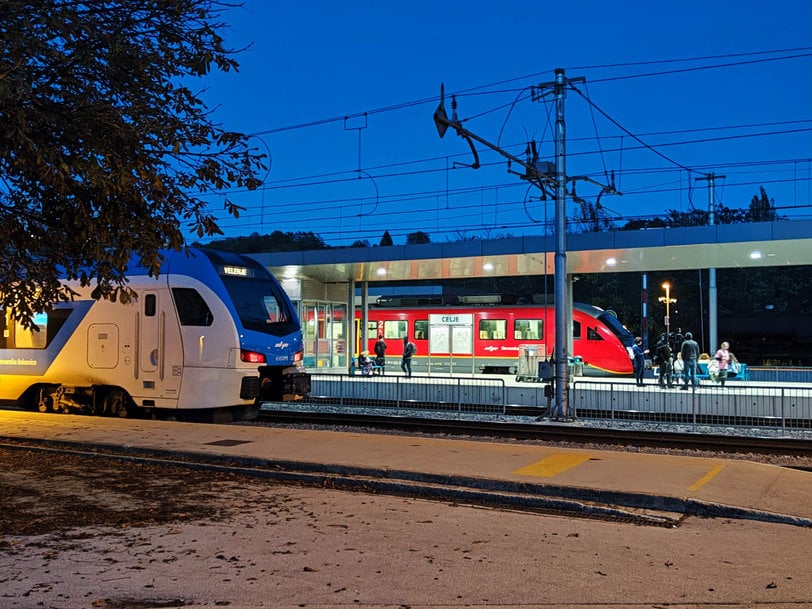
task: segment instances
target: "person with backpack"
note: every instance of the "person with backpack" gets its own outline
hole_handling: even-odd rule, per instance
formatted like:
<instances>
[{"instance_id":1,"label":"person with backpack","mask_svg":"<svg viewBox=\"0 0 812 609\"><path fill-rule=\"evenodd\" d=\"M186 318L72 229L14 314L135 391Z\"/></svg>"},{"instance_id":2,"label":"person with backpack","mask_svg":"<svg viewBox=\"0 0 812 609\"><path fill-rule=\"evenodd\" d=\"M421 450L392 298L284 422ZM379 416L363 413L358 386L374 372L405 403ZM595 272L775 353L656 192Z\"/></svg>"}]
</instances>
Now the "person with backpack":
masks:
<instances>
[{"instance_id":1,"label":"person with backpack","mask_svg":"<svg viewBox=\"0 0 812 609\"><path fill-rule=\"evenodd\" d=\"M376 357L376 363L380 368L380 374L383 375L385 371L385 352L387 348L387 344L384 340L382 333L378 338L374 346L374 350Z\"/></svg>"},{"instance_id":2,"label":"person with backpack","mask_svg":"<svg viewBox=\"0 0 812 609\"><path fill-rule=\"evenodd\" d=\"M408 336L403 336L403 353L402 357L401 368L408 377L412 377L411 362L412 358L416 352L416 348L413 342L408 340Z\"/></svg>"},{"instance_id":3,"label":"person with backpack","mask_svg":"<svg viewBox=\"0 0 812 609\"><path fill-rule=\"evenodd\" d=\"M664 332L660 337L656 346L656 354L658 361L660 370L659 377L659 388L674 388L674 383L672 365L672 351L669 338Z\"/></svg>"}]
</instances>

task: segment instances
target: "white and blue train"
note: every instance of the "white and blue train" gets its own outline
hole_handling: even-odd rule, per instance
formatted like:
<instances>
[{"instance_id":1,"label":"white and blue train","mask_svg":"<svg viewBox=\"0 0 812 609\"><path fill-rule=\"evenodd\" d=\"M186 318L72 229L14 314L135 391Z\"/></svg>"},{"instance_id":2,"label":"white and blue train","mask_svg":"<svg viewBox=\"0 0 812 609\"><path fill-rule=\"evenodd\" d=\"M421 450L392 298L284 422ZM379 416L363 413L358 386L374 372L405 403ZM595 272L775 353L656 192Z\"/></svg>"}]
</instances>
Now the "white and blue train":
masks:
<instances>
[{"instance_id":1,"label":"white and blue train","mask_svg":"<svg viewBox=\"0 0 812 609\"><path fill-rule=\"evenodd\" d=\"M310 392L310 376L302 370L302 330L295 308L276 279L262 265L248 256L193 248L188 256L182 252L163 252L165 260L159 277L149 276L146 268L134 265L126 275L137 298L126 304L90 298L91 289L68 284L80 294L74 301L55 305L51 311L36 315L37 332L16 323L10 311L0 311L0 404L49 412L70 412L102 415L127 416L142 411L192 418L210 414L219 420L254 418L262 401L298 400Z\"/></svg>"}]
</instances>

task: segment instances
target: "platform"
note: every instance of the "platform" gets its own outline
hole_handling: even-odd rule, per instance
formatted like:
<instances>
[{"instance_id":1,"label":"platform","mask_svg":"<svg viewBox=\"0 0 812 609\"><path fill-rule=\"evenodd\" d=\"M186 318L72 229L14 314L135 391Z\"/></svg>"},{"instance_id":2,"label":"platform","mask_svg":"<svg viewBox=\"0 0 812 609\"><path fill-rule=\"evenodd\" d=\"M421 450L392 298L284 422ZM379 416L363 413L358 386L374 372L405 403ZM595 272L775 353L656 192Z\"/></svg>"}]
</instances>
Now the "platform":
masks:
<instances>
[{"instance_id":1,"label":"platform","mask_svg":"<svg viewBox=\"0 0 812 609\"><path fill-rule=\"evenodd\" d=\"M407 480L414 485L439 481L461 488L501 489L507 492L565 497L572 500L597 501L657 509L812 526L812 473L738 460L667 455L606 450L578 450L550 446L314 430L288 429L247 425L223 425L40 414L15 411L0 411L0 442L29 439L71 443L84 450L99 447L126 448L127 452L163 451L208 457L226 457L277 463L327 467L335 474L358 472L388 480Z\"/></svg>"}]
</instances>

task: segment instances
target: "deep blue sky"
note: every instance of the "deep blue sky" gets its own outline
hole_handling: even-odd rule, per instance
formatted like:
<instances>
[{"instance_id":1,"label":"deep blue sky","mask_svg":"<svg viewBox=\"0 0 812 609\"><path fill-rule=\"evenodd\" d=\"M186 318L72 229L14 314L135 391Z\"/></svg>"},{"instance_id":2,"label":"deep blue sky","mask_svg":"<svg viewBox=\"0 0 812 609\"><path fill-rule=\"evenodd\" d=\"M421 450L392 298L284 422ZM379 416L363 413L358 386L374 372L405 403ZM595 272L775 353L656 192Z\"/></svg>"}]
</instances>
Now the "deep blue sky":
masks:
<instances>
[{"instance_id":1,"label":"deep blue sky","mask_svg":"<svg viewBox=\"0 0 812 609\"><path fill-rule=\"evenodd\" d=\"M566 97L567 173L605 181L612 170L622 197L604 197L601 202L624 220L708 205L707 183L695 180L710 171L727 177L717 181L716 200L731 208L747 207L762 184L783 214L803 218L812 216L812 4L809 0L642 2L488 2L480 0L434 2L246 0L244 8L229 12L227 40L233 48L251 47L239 55L240 72L209 76L204 99L226 128L262 136L257 146L270 149L272 164L264 190L255 193L229 192L211 199L227 236L310 230L335 246L365 239L376 245L386 229L399 244L407 234L421 229L437 243L466 236L491 237L542 233L555 214L552 203L539 202L537 191L509 172L503 159L479 146L483 169L453 168L455 162L472 162L467 143L450 131L441 141L431 120L443 81L447 97L458 92L459 115L471 131L521 157L529 137L539 142L542 158L553 159L553 103L530 101L528 87L553 80L555 68L564 68L567 78L586 77L586 84L577 86L612 122L573 91ZM227 219L221 211L223 196L247 208L239 220ZM594 201L598 188L579 182L577 195ZM626 132L636 135L667 158L646 149Z\"/></svg>"}]
</instances>

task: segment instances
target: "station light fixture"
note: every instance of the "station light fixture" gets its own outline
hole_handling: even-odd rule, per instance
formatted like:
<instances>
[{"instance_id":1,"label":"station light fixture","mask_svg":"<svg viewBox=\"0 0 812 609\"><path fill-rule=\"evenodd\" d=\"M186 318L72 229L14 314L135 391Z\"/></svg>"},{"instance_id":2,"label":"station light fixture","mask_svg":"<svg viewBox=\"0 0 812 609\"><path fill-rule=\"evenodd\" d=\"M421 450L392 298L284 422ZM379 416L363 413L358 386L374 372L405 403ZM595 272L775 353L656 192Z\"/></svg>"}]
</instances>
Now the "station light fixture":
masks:
<instances>
[{"instance_id":1,"label":"station light fixture","mask_svg":"<svg viewBox=\"0 0 812 609\"><path fill-rule=\"evenodd\" d=\"M666 309L664 324L666 328L666 332L667 340L670 340L670 304L678 302L677 300L670 297L671 284L668 282L664 282L661 287L665 290L665 296L657 298L659 302L665 303Z\"/></svg>"}]
</instances>

